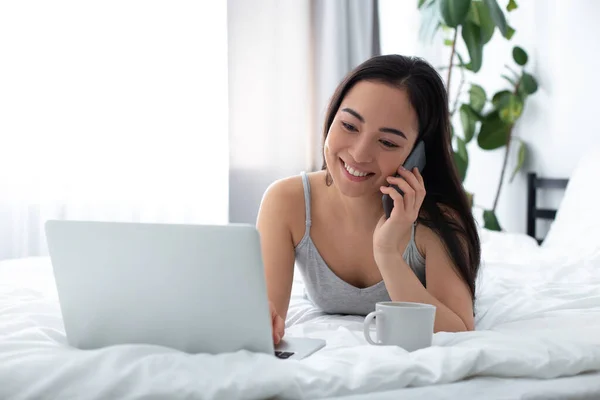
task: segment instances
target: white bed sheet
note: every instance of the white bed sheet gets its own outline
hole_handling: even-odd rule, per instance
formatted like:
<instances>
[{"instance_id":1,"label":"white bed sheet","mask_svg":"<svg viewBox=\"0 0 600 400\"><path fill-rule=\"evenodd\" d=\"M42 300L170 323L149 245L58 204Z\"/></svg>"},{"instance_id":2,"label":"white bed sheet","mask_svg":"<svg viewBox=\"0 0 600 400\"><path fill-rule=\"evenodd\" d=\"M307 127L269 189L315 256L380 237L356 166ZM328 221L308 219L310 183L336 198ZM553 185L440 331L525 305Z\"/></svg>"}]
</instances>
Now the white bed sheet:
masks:
<instances>
[{"instance_id":1,"label":"white bed sheet","mask_svg":"<svg viewBox=\"0 0 600 400\"><path fill-rule=\"evenodd\" d=\"M600 373L587 373L576 376L552 379L517 379L490 377L477 377L454 383L411 388L359 395L353 395L334 398L338 400L421 400L425 399L448 400L464 399L511 400L596 400L600 399Z\"/></svg>"},{"instance_id":2,"label":"white bed sheet","mask_svg":"<svg viewBox=\"0 0 600 400\"><path fill-rule=\"evenodd\" d=\"M600 400L600 372L589 372L576 375L550 379L538 379L477 376L457 382L364 394L335 397L335 399L352 400L404 400L431 399L446 400L463 398L484 399L526 399L530 400L575 399ZM575 285L588 277L598 277L597 271L589 272L589 268L594 268L593 262L585 261L572 256L566 256L554 249L540 249L533 238L519 234L493 232L485 230L481 232L483 252L487 261L486 267L495 266L501 268L504 263L513 267L485 271L494 273L514 282L518 282L519 278L536 280L538 272L530 266L552 264L551 260L560 260L563 265L583 265L587 267L570 271L563 267L562 278L560 272L556 274L557 282L568 283L570 277ZM577 335L578 326L585 330L586 320L593 326L597 325L600 314L593 312L589 314L575 312L568 316L571 311L566 310L562 312L533 313L527 318L521 319L518 315L514 315L514 320L501 323L491 329L503 332L510 332L516 335L531 331L542 332L546 330L570 330L572 335ZM589 238L588 248L593 247L594 238ZM548 276L553 271L546 271L546 282L552 278ZM478 326L482 329L482 318L478 318ZM555 270L560 271L559 263L555 263ZM575 290L571 297L577 298ZM594 278L588 282L593 286Z\"/></svg>"},{"instance_id":3,"label":"white bed sheet","mask_svg":"<svg viewBox=\"0 0 600 400\"><path fill-rule=\"evenodd\" d=\"M362 335L362 317L324 315L303 298L301 283L296 281L286 335L324 338L329 342L325 349L304 360L279 360L269 356L241 352L217 356L184 354L155 346L122 346L87 352L70 349L66 344L49 261L44 258L0 262L0 398L184 398L319 398L368 395L362 398L449 398L464 397L507 398L506 394L513 392L508 398L550 398L568 393L576 398L600 397L600 375L569 376L600 370L600 256L584 260L542 249L522 235L507 235L484 232L482 236L485 258L478 284L477 331L466 333L437 333L431 348L409 353L398 348L368 346Z\"/></svg>"}]
</instances>

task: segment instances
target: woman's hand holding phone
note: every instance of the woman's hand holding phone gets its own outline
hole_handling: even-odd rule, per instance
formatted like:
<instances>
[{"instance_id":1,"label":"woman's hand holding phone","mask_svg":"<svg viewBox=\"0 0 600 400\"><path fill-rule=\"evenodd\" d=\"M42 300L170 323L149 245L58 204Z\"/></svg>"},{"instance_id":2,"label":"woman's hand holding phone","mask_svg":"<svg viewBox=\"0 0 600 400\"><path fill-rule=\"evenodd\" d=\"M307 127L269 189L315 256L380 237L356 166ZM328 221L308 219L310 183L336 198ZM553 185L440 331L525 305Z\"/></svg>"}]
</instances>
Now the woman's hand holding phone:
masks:
<instances>
[{"instance_id":1,"label":"woman's hand holding phone","mask_svg":"<svg viewBox=\"0 0 600 400\"><path fill-rule=\"evenodd\" d=\"M426 193L423 178L416 166L411 172L403 167L398 168L398 176L391 176L387 178L388 184L395 185L405 194L401 195L393 186L383 186L380 188L381 192L390 196L393 201L393 207L389 219L383 214L375 229L373 237L373 243L375 255L391 255L399 252L402 253L404 249L400 248L402 241L410 231L412 224L416 221Z\"/></svg>"}]
</instances>

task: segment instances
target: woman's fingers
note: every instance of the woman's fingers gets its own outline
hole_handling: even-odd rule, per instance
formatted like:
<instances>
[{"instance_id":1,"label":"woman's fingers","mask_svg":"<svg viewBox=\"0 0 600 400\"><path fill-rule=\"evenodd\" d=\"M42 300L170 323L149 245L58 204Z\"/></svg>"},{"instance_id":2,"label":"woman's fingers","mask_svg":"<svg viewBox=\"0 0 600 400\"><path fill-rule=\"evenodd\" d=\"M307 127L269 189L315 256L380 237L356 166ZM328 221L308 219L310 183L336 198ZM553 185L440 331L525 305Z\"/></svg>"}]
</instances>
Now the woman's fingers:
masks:
<instances>
[{"instance_id":1,"label":"woman's fingers","mask_svg":"<svg viewBox=\"0 0 600 400\"><path fill-rule=\"evenodd\" d=\"M399 170L399 174L411 187L415 194L415 200L414 207L419 208L421 205L426 194L423 178L416 166L413 171L403 170Z\"/></svg>"},{"instance_id":2,"label":"woman's fingers","mask_svg":"<svg viewBox=\"0 0 600 400\"><path fill-rule=\"evenodd\" d=\"M272 302L269 303L272 323L272 332L274 344L278 344L284 335L285 324L282 318L278 314Z\"/></svg>"},{"instance_id":3,"label":"woman's fingers","mask_svg":"<svg viewBox=\"0 0 600 400\"><path fill-rule=\"evenodd\" d=\"M399 208L400 208L403 212L405 208L403 196L394 188L390 186L381 186L380 189L382 193L387 194L391 197L394 202L394 209Z\"/></svg>"},{"instance_id":4,"label":"woman's fingers","mask_svg":"<svg viewBox=\"0 0 600 400\"><path fill-rule=\"evenodd\" d=\"M404 200L403 202L405 211L410 213L414 209L415 203L415 191L411 185L407 181L400 177L388 177L387 181L391 184L396 185L404 193L402 196Z\"/></svg>"},{"instance_id":5,"label":"woman's fingers","mask_svg":"<svg viewBox=\"0 0 600 400\"><path fill-rule=\"evenodd\" d=\"M276 317L274 321L274 343L277 344L280 342L284 335L285 325L283 319L278 315L276 315Z\"/></svg>"},{"instance_id":6,"label":"woman's fingers","mask_svg":"<svg viewBox=\"0 0 600 400\"><path fill-rule=\"evenodd\" d=\"M408 182L411 187L416 191L422 184L418 179L414 172L408 170L402 169L398 171L398 173L406 182ZM418 171L417 167L416 169L415 167L414 171Z\"/></svg>"},{"instance_id":7,"label":"woman's fingers","mask_svg":"<svg viewBox=\"0 0 600 400\"><path fill-rule=\"evenodd\" d=\"M426 194L426 190L424 184L424 180L418 168L415 168L413 173L417 180L419 184L417 188L416 187L417 201L420 205L421 204Z\"/></svg>"},{"instance_id":8,"label":"woman's fingers","mask_svg":"<svg viewBox=\"0 0 600 400\"><path fill-rule=\"evenodd\" d=\"M413 171L414 175L417 179L420 184L420 185L424 187L424 180L418 168L415 167Z\"/></svg>"}]
</instances>

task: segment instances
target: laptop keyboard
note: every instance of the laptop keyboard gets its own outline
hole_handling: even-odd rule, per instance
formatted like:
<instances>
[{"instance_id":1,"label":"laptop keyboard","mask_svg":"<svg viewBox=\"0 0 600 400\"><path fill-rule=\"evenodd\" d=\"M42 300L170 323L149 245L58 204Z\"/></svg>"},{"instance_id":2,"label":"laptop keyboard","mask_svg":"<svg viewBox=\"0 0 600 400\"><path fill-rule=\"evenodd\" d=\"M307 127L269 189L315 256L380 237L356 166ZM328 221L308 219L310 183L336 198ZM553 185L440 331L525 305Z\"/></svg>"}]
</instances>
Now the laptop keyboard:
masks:
<instances>
[{"instance_id":1,"label":"laptop keyboard","mask_svg":"<svg viewBox=\"0 0 600 400\"><path fill-rule=\"evenodd\" d=\"M295 354L294 352L276 351L275 352L275 356L281 359L286 359Z\"/></svg>"}]
</instances>

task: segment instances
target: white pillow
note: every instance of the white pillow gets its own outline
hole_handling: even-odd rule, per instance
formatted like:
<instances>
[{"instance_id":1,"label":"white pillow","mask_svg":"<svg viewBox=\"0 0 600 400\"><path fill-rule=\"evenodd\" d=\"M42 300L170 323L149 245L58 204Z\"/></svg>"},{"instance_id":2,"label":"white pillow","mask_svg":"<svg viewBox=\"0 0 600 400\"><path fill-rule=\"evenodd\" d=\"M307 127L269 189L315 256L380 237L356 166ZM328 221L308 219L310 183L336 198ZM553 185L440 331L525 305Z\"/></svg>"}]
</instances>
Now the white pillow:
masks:
<instances>
[{"instance_id":1,"label":"white pillow","mask_svg":"<svg viewBox=\"0 0 600 400\"><path fill-rule=\"evenodd\" d=\"M555 219L551 225L550 229L542 244L542 248L550 248L571 253L578 253L582 256L592 254L600 249L600 213L598 207L600 200L600 187L598 181L600 174L600 145L596 144L587 150L579 161L569 181Z\"/></svg>"},{"instance_id":2,"label":"white pillow","mask_svg":"<svg viewBox=\"0 0 600 400\"><path fill-rule=\"evenodd\" d=\"M523 233L502 231L493 231L483 228L479 228L479 233L481 244L481 252L482 264L486 264L502 262L511 262L521 260L525 257L539 250L540 248L537 241L533 238Z\"/></svg>"}]
</instances>

